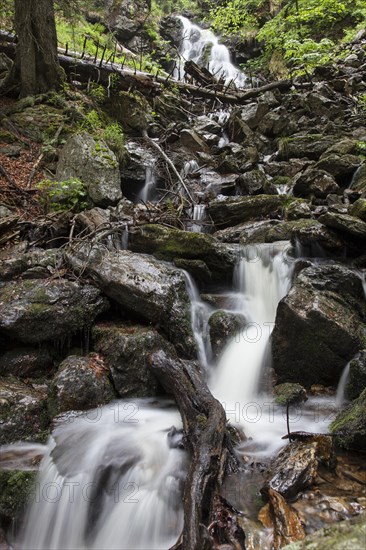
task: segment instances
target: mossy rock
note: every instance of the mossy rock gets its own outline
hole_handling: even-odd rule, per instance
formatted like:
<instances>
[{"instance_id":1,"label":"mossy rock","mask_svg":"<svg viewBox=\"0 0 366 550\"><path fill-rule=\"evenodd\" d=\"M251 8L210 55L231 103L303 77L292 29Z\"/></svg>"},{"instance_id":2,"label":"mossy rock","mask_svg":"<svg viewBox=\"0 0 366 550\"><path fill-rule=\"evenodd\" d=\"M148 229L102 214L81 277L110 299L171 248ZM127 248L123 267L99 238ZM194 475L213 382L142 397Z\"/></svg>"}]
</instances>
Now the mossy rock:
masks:
<instances>
[{"instance_id":1,"label":"mossy rock","mask_svg":"<svg viewBox=\"0 0 366 550\"><path fill-rule=\"evenodd\" d=\"M9 520L14 520L21 511L23 511L28 502L30 496L32 492L37 474L35 471L18 471L20 470L6 471L0 470L0 516Z\"/></svg>"},{"instance_id":2,"label":"mossy rock","mask_svg":"<svg viewBox=\"0 0 366 550\"><path fill-rule=\"evenodd\" d=\"M151 108L148 102L142 95L137 92L132 93L121 91L118 95L110 98L105 105L105 109L112 118L121 124L124 131L127 135L134 136L141 136L148 126L152 121Z\"/></svg>"},{"instance_id":3,"label":"mossy rock","mask_svg":"<svg viewBox=\"0 0 366 550\"><path fill-rule=\"evenodd\" d=\"M361 515L346 521L342 521L325 527L311 534L301 541L293 543L282 548L282 550L360 550L365 547L366 533L366 514L364 513Z\"/></svg>"},{"instance_id":4,"label":"mossy rock","mask_svg":"<svg viewBox=\"0 0 366 550\"><path fill-rule=\"evenodd\" d=\"M362 392L366 387L366 351L364 350L360 352L358 357L354 359L350 362L349 376L345 391L347 398L353 400L357 398Z\"/></svg>"},{"instance_id":5,"label":"mossy rock","mask_svg":"<svg viewBox=\"0 0 366 550\"><path fill-rule=\"evenodd\" d=\"M237 334L246 326L247 321L243 314L219 310L212 314L208 321L210 338L213 356L218 357L228 342L228 340Z\"/></svg>"},{"instance_id":6,"label":"mossy rock","mask_svg":"<svg viewBox=\"0 0 366 550\"><path fill-rule=\"evenodd\" d=\"M357 399L348 406L345 410L338 414L336 418L332 423L330 427L330 433L338 434L336 437L336 442L342 447L351 450L366 451L366 388Z\"/></svg>"},{"instance_id":7,"label":"mossy rock","mask_svg":"<svg viewBox=\"0 0 366 550\"><path fill-rule=\"evenodd\" d=\"M348 212L351 216L358 218L363 221L366 222L366 199L361 198L356 201L349 207Z\"/></svg>"},{"instance_id":8,"label":"mossy rock","mask_svg":"<svg viewBox=\"0 0 366 550\"><path fill-rule=\"evenodd\" d=\"M307 397L305 388L299 384L295 383L284 383L275 386L273 390L274 394L275 402L282 406L289 404L301 403L307 400Z\"/></svg>"}]
</instances>

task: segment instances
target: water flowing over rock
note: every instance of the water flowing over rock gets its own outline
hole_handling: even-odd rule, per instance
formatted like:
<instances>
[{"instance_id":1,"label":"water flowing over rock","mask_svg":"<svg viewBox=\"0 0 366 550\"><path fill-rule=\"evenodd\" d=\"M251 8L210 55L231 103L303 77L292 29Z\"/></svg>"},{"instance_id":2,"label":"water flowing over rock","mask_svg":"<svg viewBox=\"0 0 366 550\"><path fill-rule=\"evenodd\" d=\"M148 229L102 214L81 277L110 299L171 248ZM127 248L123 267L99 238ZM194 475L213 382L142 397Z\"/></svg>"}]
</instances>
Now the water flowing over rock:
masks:
<instances>
[{"instance_id":1,"label":"water flowing over rock","mask_svg":"<svg viewBox=\"0 0 366 550\"><path fill-rule=\"evenodd\" d=\"M186 290L184 277L182 273L176 269L166 266L153 258L146 255L135 254L129 251L107 252L100 246L93 246L83 245L67 253L67 259L75 270L87 274L106 295L129 312L160 326L170 341L174 343L178 350L189 357L193 357L195 352L195 346L190 323L190 304Z\"/></svg>"},{"instance_id":2,"label":"water flowing over rock","mask_svg":"<svg viewBox=\"0 0 366 550\"><path fill-rule=\"evenodd\" d=\"M4 334L23 343L36 343L59 340L86 327L90 327L97 316L108 308L108 302L95 287L88 285L81 286L77 283L61 279L47 280L47 282L36 280L13 281L6 284L0 288L0 302L2 306L0 313L0 334ZM31 332L29 326L33 327Z\"/></svg>"},{"instance_id":3,"label":"water flowing over rock","mask_svg":"<svg viewBox=\"0 0 366 550\"><path fill-rule=\"evenodd\" d=\"M347 449L362 451L366 451L366 388L358 398L354 401L343 411L339 413L339 414L333 422L330 429L333 433L337 435L336 440L341 446Z\"/></svg>"},{"instance_id":4,"label":"water flowing over rock","mask_svg":"<svg viewBox=\"0 0 366 550\"><path fill-rule=\"evenodd\" d=\"M82 133L71 137L66 143L61 151L57 167L56 178L59 182L71 178L77 178L86 184L89 196L93 203L99 206L104 207L115 204L122 196L120 180L119 165L116 156L103 141L94 139L94 137L86 133Z\"/></svg>"},{"instance_id":5,"label":"water flowing over rock","mask_svg":"<svg viewBox=\"0 0 366 550\"><path fill-rule=\"evenodd\" d=\"M272 336L273 366L278 376L279 382L298 382L308 387L316 383L332 384L333 379L339 379L345 365L364 344L364 324L365 306L362 282L356 273L345 267L338 265L321 265L307 268L301 271L288 295L280 303L278 307L275 326Z\"/></svg>"}]
</instances>

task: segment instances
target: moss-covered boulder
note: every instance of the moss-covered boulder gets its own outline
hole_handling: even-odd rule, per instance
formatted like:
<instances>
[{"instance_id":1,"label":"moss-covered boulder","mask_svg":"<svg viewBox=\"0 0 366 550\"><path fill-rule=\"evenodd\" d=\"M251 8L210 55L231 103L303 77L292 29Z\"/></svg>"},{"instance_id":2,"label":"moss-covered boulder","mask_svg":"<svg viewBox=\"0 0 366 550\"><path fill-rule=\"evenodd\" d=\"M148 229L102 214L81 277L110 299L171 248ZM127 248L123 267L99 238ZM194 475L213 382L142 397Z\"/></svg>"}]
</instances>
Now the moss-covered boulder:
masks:
<instances>
[{"instance_id":1,"label":"moss-covered boulder","mask_svg":"<svg viewBox=\"0 0 366 550\"><path fill-rule=\"evenodd\" d=\"M107 403L115 397L115 393L109 375L109 370L102 358L94 352L85 357L75 356L69 356L61 363L57 372L52 380L49 393L48 406L52 418L58 414L72 410L86 410L98 407Z\"/></svg>"},{"instance_id":2,"label":"moss-covered boulder","mask_svg":"<svg viewBox=\"0 0 366 550\"><path fill-rule=\"evenodd\" d=\"M50 249L46 250L38 248L26 251L26 244L23 243L11 248L8 252L4 252L0 261L0 280L9 280L23 274L27 278L45 278L50 276L56 269L61 267L63 262L61 249Z\"/></svg>"},{"instance_id":3,"label":"moss-covered boulder","mask_svg":"<svg viewBox=\"0 0 366 550\"><path fill-rule=\"evenodd\" d=\"M83 182L87 187L88 195L92 202L98 206L105 207L116 204L122 198L119 165L116 155L103 141L84 132L75 135L68 139L60 153L56 174L56 180L63 181L72 178L77 178Z\"/></svg>"},{"instance_id":4,"label":"moss-covered boulder","mask_svg":"<svg viewBox=\"0 0 366 550\"><path fill-rule=\"evenodd\" d=\"M21 470L4 471L0 470L0 518L6 521L12 521L18 517L24 510L32 493L34 494L34 488L37 472L35 471L19 471Z\"/></svg>"},{"instance_id":5,"label":"moss-covered boulder","mask_svg":"<svg viewBox=\"0 0 366 550\"><path fill-rule=\"evenodd\" d=\"M336 434L336 442L342 447L351 450L366 451L366 388L358 398L349 405L344 411L340 412L330 426L330 432Z\"/></svg>"},{"instance_id":6,"label":"moss-covered boulder","mask_svg":"<svg viewBox=\"0 0 366 550\"><path fill-rule=\"evenodd\" d=\"M336 524L329 525L307 536L304 540L286 546L281 550L360 550L365 547L366 533L366 512L349 520L339 522Z\"/></svg>"},{"instance_id":7,"label":"moss-covered boulder","mask_svg":"<svg viewBox=\"0 0 366 550\"><path fill-rule=\"evenodd\" d=\"M0 378L0 445L11 443L17 441L27 441L42 438L44 431L48 428L49 421L46 404L47 400L46 392L42 389L37 388L19 381L13 378Z\"/></svg>"},{"instance_id":8,"label":"moss-covered boulder","mask_svg":"<svg viewBox=\"0 0 366 550\"><path fill-rule=\"evenodd\" d=\"M364 162L356 173L353 180L352 185L352 189L361 193L362 198L366 198L366 162Z\"/></svg>"},{"instance_id":9,"label":"moss-covered boulder","mask_svg":"<svg viewBox=\"0 0 366 550\"><path fill-rule=\"evenodd\" d=\"M285 216L286 220L291 221L302 219L310 218L312 214L310 206L308 201L304 200L296 200L298 201L293 201L288 204L285 209Z\"/></svg>"},{"instance_id":10,"label":"moss-covered boulder","mask_svg":"<svg viewBox=\"0 0 366 550\"><path fill-rule=\"evenodd\" d=\"M285 383L276 385L273 389L274 399L276 403L282 406L289 404L301 403L307 400L307 397L305 388L299 384L293 383Z\"/></svg>"},{"instance_id":11,"label":"moss-covered boulder","mask_svg":"<svg viewBox=\"0 0 366 550\"><path fill-rule=\"evenodd\" d=\"M348 209L348 213L352 216L360 219L365 222L366 222L366 199L362 198L360 198L351 205L350 205Z\"/></svg>"},{"instance_id":12,"label":"moss-covered boulder","mask_svg":"<svg viewBox=\"0 0 366 550\"><path fill-rule=\"evenodd\" d=\"M345 364L365 345L365 328L364 319L366 308L361 280L355 272L341 265L321 265L303 269L297 277L288 295L279 303L272 338L273 366L280 382L297 382L309 388L312 384L337 385Z\"/></svg>"},{"instance_id":13,"label":"moss-covered boulder","mask_svg":"<svg viewBox=\"0 0 366 550\"><path fill-rule=\"evenodd\" d=\"M246 318L242 314L229 312L220 310L212 314L208 321L209 325L209 332L213 355L217 358L223 350L229 339L233 337L243 329L247 322Z\"/></svg>"},{"instance_id":14,"label":"moss-covered boulder","mask_svg":"<svg viewBox=\"0 0 366 550\"><path fill-rule=\"evenodd\" d=\"M326 226L336 230L347 235L351 237L355 237L361 240L366 240L366 222L365 222L358 218L347 214L343 214L335 212L328 212L319 217L319 222Z\"/></svg>"},{"instance_id":15,"label":"moss-covered boulder","mask_svg":"<svg viewBox=\"0 0 366 550\"><path fill-rule=\"evenodd\" d=\"M91 326L96 316L108 308L108 301L102 297L98 289L90 285L83 285L61 279L53 280L22 280L5 283L0 289L0 333L23 343L28 344L59 340L84 328Z\"/></svg>"},{"instance_id":16,"label":"moss-covered boulder","mask_svg":"<svg viewBox=\"0 0 366 550\"><path fill-rule=\"evenodd\" d=\"M266 237L267 231L281 222L278 220L269 220L251 221L240 224L217 231L214 234L215 238L223 242L248 244L261 243L266 242Z\"/></svg>"},{"instance_id":17,"label":"moss-covered boulder","mask_svg":"<svg viewBox=\"0 0 366 550\"><path fill-rule=\"evenodd\" d=\"M366 387L366 350L362 350L359 355L350 362L348 379L345 390L346 397L351 400L357 399L362 392Z\"/></svg>"},{"instance_id":18,"label":"moss-covered boulder","mask_svg":"<svg viewBox=\"0 0 366 550\"><path fill-rule=\"evenodd\" d=\"M152 120L151 112L152 110L149 104L144 96L137 92L130 92L120 91L117 96L115 95L106 101L105 108L112 118L120 123L125 133L131 136L142 136L143 132L147 129L148 125Z\"/></svg>"},{"instance_id":19,"label":"moss-covered boulder","mask_svg":"<svg viewBox=\"0 0 366 550\"><path fill-rule=\"evenodd\" d=\"M236 255L230 247L219 242L212 236L207 234L191 232L168 228L163 226L150 224L135 229L129 236L129 248L134 252L154 254L156 258L170 261L182 258L186 260L198 260L206 265L208 269L206 281L231 280L233 269L236 263ZM200 272L203 277L205 273L204 267Z\"/></svg>"},{"instance_id":20,"label":"moss-covered boulder","mask_svg":"<svg viewBox=\"0 0 366 550\"><path fill-rule=\"evenodd\" d=\"M309 197L324 198L331 193L336 193L339 191L339 187L332 175L323 170L313 168L309 168L304 172L297 175L293 181L293 188L292 188L294 196L306 198Z\"/></svg>"},{"instance_id":21,"label":"moss-covered boulder","mask_svg":"<svg viewBox=\"0 0 366 550\"><path fill-rule=\"evenodd\" d=\"M207 209L207 213L212 219L217 228L223 228L236 225L242 223L253 220L257 220L268 217L275 218L281 218L285 204L291 202L287 197L279 195L260 195L256 196L240 197L226 200L225 201L217 199L211 202Z\"/></svg>"},{"instance_id":22,"label":"moss-covered boulder","mask_svg":"<svg viewBox=\"0 0 366 550\"><path fill-rule=\"evenodd\" d=\"M155 351L163 350L170 354L174 353L174 347L168 342L154 329L136 324L110 323L99 323L93 329L92 335L95 350L103 356L110 370L114 385L120 397L145 397L157 395L159 391L157 380L148 367L147 362L148 356Z\"/></svg>"},{"instance_id":23,"label":"moss-covered boulder","mask_svg":"<svg viewBox=\"0 0 366 550\"><path fill-rule=\"evenodd\" d=\"M306 157L312 160L318 160L321 155L335 143L339 140L336 136L324 136L321 134L309 134L305 135L301 135L293 136L290 138L285 137L285 138L279 140L278 160L285 160L293 158L301 158Z\"/></svg>"},{"instance_id":24,"label":"moss-covered boulder","mask_svg":"<svg viewBox=\"0 0 366 550\"><path fill-rule=\"evenodd\" d=\"M136 254L129 251L107 251L102 245L81 245L66 254L67 260L74 269L92 278L100 289L127 313L150 322L159 327L180 352L189 357L194 357L196 353L196 346L191 325L191 306L186 287L186 281L183 273L175 268L168 266L148 255Z\"/></svg>"},{"instance_id":25,"label":"moss-covered boulder","mask_svg":"<svg viewBox=\"0 0 366 550\"><path fill-rule=\"evenodd\" d=\"M315 165L314 169L323 170L333 176L337 183L343 188L348 186L352 178L352 177L360 163L358 156L348 154L340 155L336 153L325 153Z\"/></svg>"},{"instance_id":26,"label":"moss-covered boulder","mask_svg":"<svg viewBox=\"0 0 366 550\"><path fill-rule=\"evenodd\" d=\"M308 256L322 257L324 254L333 255L338 255L343 254L346 249L347 243L338 232L325 226L317 220L309 219L301 219L291 225L291 243L295 246L301 246L301 255Z\"/></svg>"}]
</instances>

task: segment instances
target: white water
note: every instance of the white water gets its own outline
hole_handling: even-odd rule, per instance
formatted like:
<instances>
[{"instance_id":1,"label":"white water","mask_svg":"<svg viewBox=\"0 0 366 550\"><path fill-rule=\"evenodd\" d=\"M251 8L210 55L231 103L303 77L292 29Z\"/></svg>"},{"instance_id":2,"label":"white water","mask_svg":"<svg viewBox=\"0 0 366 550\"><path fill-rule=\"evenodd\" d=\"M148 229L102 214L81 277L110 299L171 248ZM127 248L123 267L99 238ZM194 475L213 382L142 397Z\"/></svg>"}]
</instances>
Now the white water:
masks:
<instances>
[{"instance_id":1,"label":"white water","mask_svg":"<svg viewBox=\"0 0 366 550\"><path fill-rule=\"evenodd\" d=\"M349 376L350 368L350 363L349 361L344 369L338 384L336 395L336 406L339 408L343 406L346 401L345 394L346 384L347 386Z\"/></svg>"},{"instance_id":2,"label":"white water","mask_svg":"<svg viewBox=\"0 0 366 550\"><path fill-rule=\"evenodd\" d=\"M182 489L185 473L185 453L177 448L170 448L169 441L174 444L175 437L167 437L171 426L182 427L179 413L174 409L136 399L130 402L119 401L61 424L54 432L42 465L42 472L35 491L34 502L30 509L22 539L18 547L23 549L42 550L60 549L65 550L88 549L92 550L153 549L168 548L176 541L182 529L183 521L181 507Z\"/></svg>"},{"instance_id":3,"label":"white water","mask_svg":"<svg viewBox=\"0 0 366 550\"><path fill-rule=\"evenodd\" d=\"M155 173L154 166L148 164L145 171L145 182L143 187L139 195L140 200L145 203L153 199L153 196L156 185L156 178Z\"/></svg>"},{"instance_id":4,"label":"white water","mask_svg":"<svg viewBox=\"0 0 366 550\"><path fill-rule=\"evenodd\" d=\"M198 65L207 68L212 74L218 78L223 78L226 85L233 81L236 87L241 88L245 86L247 82L247 76L231 63L229 51L225 45L219 43L218 37L211 31L200 27L194 24L187 18L180 16L179 17L183 25L183 38L180 50L180 58L178 61L178 66L175 77L183 81L184 77L184 65L186 61L192 60Z\"/></svg>"},{"instance_id":5,"label":"white water","mask_svg":"<svg viewBox=\"0 0 366 550\"><path fill-rule=\"evenodd\" d=\"M191 219L196 223L192 223L190 227L190 230L196 232L202 232L203 226L202 224L205 219L206 216L205 211L205 205L195 204L191 210Z\"/></svg>"}]
</instances>

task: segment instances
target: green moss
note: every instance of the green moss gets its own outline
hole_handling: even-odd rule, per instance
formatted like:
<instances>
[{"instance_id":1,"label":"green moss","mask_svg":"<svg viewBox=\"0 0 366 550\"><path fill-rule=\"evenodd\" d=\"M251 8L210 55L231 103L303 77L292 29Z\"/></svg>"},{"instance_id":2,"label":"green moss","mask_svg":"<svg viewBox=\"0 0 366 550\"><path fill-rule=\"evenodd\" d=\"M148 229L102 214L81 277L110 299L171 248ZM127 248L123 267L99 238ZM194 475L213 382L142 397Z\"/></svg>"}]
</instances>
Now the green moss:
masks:
<instances>
[{"instance_id":1,"label":"green moss","mask_svg":"<svg viewBox=\"0 0 366 550\"><path fill-rule=\"evenodd\" d=\"M6 517L10 518L14 518L18 512L26 505L35 483L37 472L21 471L0 471L0 513Z\"/></svg>"},{"instance_id":2,"label":"green moss","mask_svg":"<svg viewBox=\"0 0 366 550\"><path fill-rule=\"evenodd\" d=\"M338 434L336 440L339 445L347 449L361 450L366 451L366 388L358 398L353 402L343 411L339 414L330 426L330 432Z\"/></svg>"}]
</instances>

